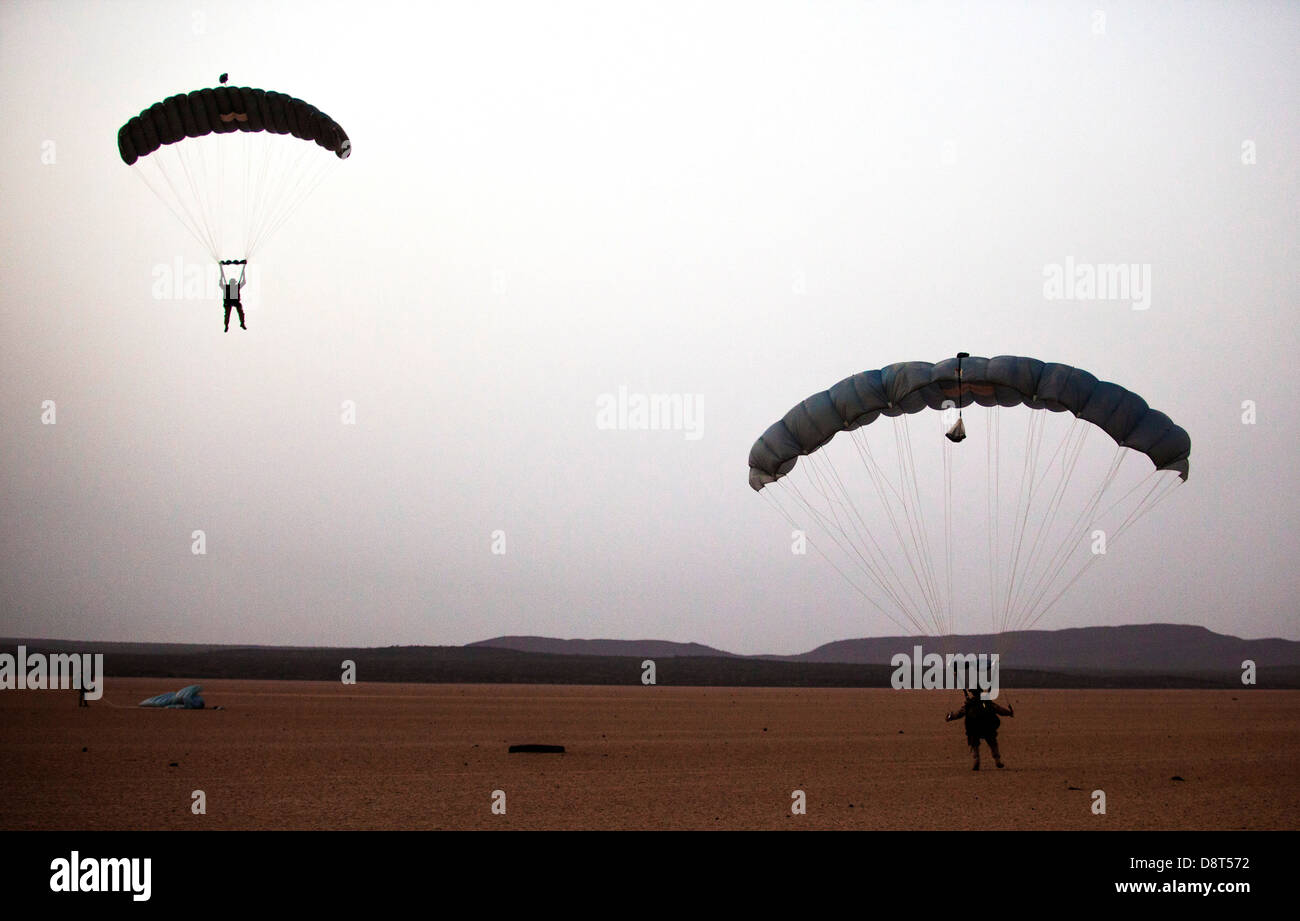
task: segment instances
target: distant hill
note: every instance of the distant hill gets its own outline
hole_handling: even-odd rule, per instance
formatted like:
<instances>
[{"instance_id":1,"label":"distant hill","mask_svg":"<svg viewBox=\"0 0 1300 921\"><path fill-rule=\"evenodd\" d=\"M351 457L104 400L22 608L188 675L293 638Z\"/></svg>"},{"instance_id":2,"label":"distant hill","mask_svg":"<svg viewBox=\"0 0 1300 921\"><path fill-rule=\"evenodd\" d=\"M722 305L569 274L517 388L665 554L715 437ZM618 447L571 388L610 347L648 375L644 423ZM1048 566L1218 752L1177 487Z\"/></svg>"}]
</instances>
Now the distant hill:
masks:
<instances>
[{"instance_id":1,"label":"distant hill","mask_svg":"<svg viewBox=\"0 0 1300 921\"><path fill-rule=\"evenodd\" d=\"M1004 634L951 635L940 637L881 637L836 641L802 654L742 656L699 644L652 640L558 639L534 636L505 636L469 644L469 648L488 647L535 653L669 657L729 657L788 662L888 665L897 652L911 653L914 646L921 645L926 652L999 652L1005 667L1046 670L1173 672L1229 669L1239 671L1244 660L1251 659L1258 666L1300 667L1300 641L1277 639L1249 640L1218 634L1200 626L1168 624L1008 632Z\"/></svg>"},{"instance_id":2,"label":"distant hill","mask_svg":"<svg viewBox=\"0 0 1300 921\"><path fill-rule=\"evenodd\" d=\"M1280 639L1249 640L1218 634L1199 626L1164 624L1094 627L1044 631L1022 631L996 635L953 636L924 638L894 637L847 640L827 644L798 656L780 658L789 661L861 663L888 663L895 653L910 650L919 643L928 651L1000 651L1004 667L1068 670L1161 671L1185 671L1241 668L1241 663L1248 658L1260 666L1300 666L1300 642Z\"/></svg>"},{"instance_id":3,"label":"distant hill","mask_svg":"<svg viewBox=\"0 0 1300 921\"><path fill-rule=\"evenodd\" d=\"M657 640L558 639L536 636L503 636L469 644L465 648L484 647L507 649L523 652L545 653L571 655L602 655L656 657L685 657L689 656L730 657L734 654L699 644Z\"/></svg>"},{"instance_id":4,"label":"distant hill","mask_svg":"<svg viewBox=\"0 0 1300 921\"><path fill-rule=\"evenodd\" d=\"M208 678L270 679L338 681L343 660L356 662L358 681L462 683L637 684L644 659L655 659L658 684L672 686L878 687L889 685L892 656L920 644L926 652L1000 652L1004 687L1215 687L1240 689L1241 662L1248 658L1257 663L1259 687L1300 688L1300 642L1277 639L1245 640L1186 625L1158 624L1026 632L998 636L898 637L839 641L796 656L741 656L697 644L655 640L568 640L539 637L503 637L462 646L318 647L227 646L206 644L108 643L34 639L0 639L0 651L12 654L21 643L31 652L102 652L109 677L159 677L189 683Z\"/></svg>"}]
</instances>

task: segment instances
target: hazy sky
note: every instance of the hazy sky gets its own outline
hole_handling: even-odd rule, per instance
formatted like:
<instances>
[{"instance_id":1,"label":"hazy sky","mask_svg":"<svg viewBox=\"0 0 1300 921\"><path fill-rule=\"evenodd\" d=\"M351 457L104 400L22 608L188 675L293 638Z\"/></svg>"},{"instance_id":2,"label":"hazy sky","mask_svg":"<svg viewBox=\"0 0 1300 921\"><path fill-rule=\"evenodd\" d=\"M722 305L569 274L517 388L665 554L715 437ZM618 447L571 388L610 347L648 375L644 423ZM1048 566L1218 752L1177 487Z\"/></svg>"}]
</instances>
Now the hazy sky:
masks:
<instances>
[{"instance_id":1,"label":"hazy sky","mask_svg":"<svg viewBox=\"0 0 1300 921\"><path fill-rule=\"evenodd\" d=\"M692 640L740 652L796 653L844 637L897 632L815 555L792 556L788 527L746 484L751 443L797 401L853 373L897 361L1014 353L1077 365L1139 392L1191 432L1191 479L1135 528L1127 549L1094 568L1040 627L1161 621L1197 624L1240 636L1300 638L1300 496L1297 457L1300 9L1295 4L446 3L5 3L0 6L0 193L3 203L0 375L0 635L115 640L323 645L458 644L505 633ZM348 130L355 150L259 255L248 330L222 334L218 299L156 299L156 267L207 264L207 255L117 157L116 130L165 95L213 85L224 70L234 83L284 91L316 104ZM1149 309L1125 301L1045 298L1043 267L1067 262L1151 266ZM598 401L620 389L699 397L699 433L599 428ZM192 531L206 532L207 555L191 553ZM44 401L55 401L57 425L41 424ZM345 401L355 401L356 425L340 424Z\"/></svg>"}]
</instances>

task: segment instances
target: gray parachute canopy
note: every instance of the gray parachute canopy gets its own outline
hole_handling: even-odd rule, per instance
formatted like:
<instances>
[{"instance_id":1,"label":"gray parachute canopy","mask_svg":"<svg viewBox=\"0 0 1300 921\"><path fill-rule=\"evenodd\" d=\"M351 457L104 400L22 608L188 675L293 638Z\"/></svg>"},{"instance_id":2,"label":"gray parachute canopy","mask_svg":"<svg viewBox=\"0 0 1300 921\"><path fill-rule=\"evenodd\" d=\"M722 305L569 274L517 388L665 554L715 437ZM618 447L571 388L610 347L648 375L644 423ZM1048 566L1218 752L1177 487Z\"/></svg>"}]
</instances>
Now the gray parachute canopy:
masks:
<instances>
[{"instance_id":1,"label":"gray parachute canopy","mask_svg":"<svg viewBox=\"0 0 1300 921\"><path fill-rule=\"evenodd\" d=\"M190 685L178 691L168 692L154 696L140 702L139 707L148 707L178 709L205 709L205 703L200 694L202 687L198 685Z\"/></svg>"},{"instance_id":2,"label":"gray parachute canopy","mask_svg":"<svg viewBox=\"0 0 1300 921\"><path fill-rule=\"evenodd\" d=\"M992 358L968 357L961 359L961 380L958 384L956 357L938 363L904 362L853 375L797 404L758 438L749 455L749 483L756 491L790 473L799 457L815 452L840 432L864 427L879 418L942 408L947 400L962 408L974 403L984 406L1024 406L1069 413L1100 428L1119 445L1145 454L1159 470L1172 470L1187 480L1190 437L1164 413L1151 409L1142 397L1075 367L1019 356L999 356Z\"/></svg>"}]
</instances>

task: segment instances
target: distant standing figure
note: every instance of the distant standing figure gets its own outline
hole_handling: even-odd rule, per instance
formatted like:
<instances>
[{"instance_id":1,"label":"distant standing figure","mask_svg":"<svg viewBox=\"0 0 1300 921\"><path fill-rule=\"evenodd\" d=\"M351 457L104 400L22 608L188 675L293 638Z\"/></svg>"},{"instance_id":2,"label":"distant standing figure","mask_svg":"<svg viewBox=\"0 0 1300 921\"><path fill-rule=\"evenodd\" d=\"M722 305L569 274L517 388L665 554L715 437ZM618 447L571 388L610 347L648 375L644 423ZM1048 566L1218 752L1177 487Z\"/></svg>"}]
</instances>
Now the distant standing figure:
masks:
<instances>
[{"instance_id":1,"label":"distant standing figure","mask_svg":"<svg viewBox=\"0 0 1300 921\"><path fill-rule=\"evenodd\" d=\"M1000 725L999 715L1014 717L1014 709L1010 706L1005 708L991 700L982 700L979 690L968 690L964 692L966 696L963 706L960 710L946 713L945 721L952 721L960 718L964 719L967 740L973 756L973 770L978 771L980 767L980 740L986 741L999 769L1005 767L1000 755L997 739L997 731Z\"/></svg>"}]
</instances>

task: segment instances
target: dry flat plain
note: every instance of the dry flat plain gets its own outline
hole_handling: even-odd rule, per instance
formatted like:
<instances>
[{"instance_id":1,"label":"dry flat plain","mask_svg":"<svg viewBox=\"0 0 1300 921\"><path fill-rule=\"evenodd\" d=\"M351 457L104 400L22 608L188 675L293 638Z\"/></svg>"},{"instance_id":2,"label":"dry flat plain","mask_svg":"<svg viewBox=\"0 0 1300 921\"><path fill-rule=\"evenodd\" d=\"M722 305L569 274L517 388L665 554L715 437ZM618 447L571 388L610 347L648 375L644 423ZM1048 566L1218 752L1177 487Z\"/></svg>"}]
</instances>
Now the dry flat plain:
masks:
<instances>
[{"instance_id":1,"label":"dry flat plain","mask_svg":"<svg viewBox=\"0 0 1300 921\"><path fill-rule=\"evenodd\" d=\"M134 708L139 699L188 683L171 679L109 679L104 699L80 710L71 691L0 691L0 828L15 829L1297 829L1300 821L1300 691L1029 690L1002 694L1017 710L1000 732L1007 769L971 772L960 723L944 723L943 714L961 703L956 692L891 690L370 684L212 680L204 683L204 698L224 710L164 711ZM562 744L566 754L508 754L509 744ZM807 815L792 815L792 791L806 793ZM191 813L192 792L205 793L206 815ZM1106 815L1091 812L1094 790L1105 791ZM492 814L493 790L505 792L506 814Z\"/></svg>"}]
</instances>

